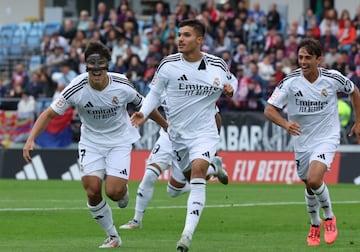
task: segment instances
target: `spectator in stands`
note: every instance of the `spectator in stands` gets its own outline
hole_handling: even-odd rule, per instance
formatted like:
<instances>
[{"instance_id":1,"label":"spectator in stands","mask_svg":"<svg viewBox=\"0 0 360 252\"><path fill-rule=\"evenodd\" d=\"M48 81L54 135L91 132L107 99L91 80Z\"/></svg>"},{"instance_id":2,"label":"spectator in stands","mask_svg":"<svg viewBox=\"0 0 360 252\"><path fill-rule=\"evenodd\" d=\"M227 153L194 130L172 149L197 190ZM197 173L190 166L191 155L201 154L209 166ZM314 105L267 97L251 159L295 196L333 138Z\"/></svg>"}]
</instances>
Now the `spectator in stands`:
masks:
<instances>
[{"instance_id":1,"label":"spectator in stands","mask_svg":"<svg viewBox=\"0 0 360 252\"><path fill-rule=\"evenodd\" d=\"M322 3L322 8L317 10L316 14L318 18L319 23L326 17L327 13L327 11L333 8L333 6L331 0L323 0ZM321 1L319 1L320 3L321 5Z\"/></svg>"},{"instance_id":2,"label":"spectator in stands","mask_svg":"<svg viewBox=\"0 0 360 252\"><path fill-rule=\"evenodd\" d=\"M65 37L61 36L58 32L54 32L51 37L50 42L50 48L48 49L52 50L56 47L61 47L63 48L65 53L69 53L70 51L70 46L69 42Z\"/></svg>"},{"instance_id":3,"label":"spectator in stands","mask_svg":"<svg viewBox=\"0 0 360 252\"><path fill-rule=\"evenodd\" d=\"M237 45L236 50L234 53L233 58L234 62L238 64L238 63L243 64L245 61L245 57L249 55L249 53L247 49L245 44L244 44L241 43Z\"/></svg>"},{"instance_id":4,"label":"spectator in stands","mask_svg":"<svg viewBox=\"0 0 360 252\"><path fill-rule=\"evenodd\" d=\"M246 33L244 29L244 23L246 22L242 22L242 19L238 17L237 16L234 20L232 32L232 45L235 47L239 45L240 44L246 44Z\"/></svg>"},{"instance_id":5,"label":"spectator in stands","mask_svg":"<svg viewBox=\"0 0 360 252\"><path fill-rule=\"evenodd\" d=\"M117 12L115 10L116 18L116 23L114 24L113 22L113 25L119 25L121 27L123 27L123 25L127 20L127 15L126 13L128 9L128 5L123 3L124 4L120 4L120 5ZM110 13L112 12L110 8ZM110 15L111 17L111 14Z\"/></svg>"},{"instance_id":6,"label":"spectator in stands","mask_svg":"<svg viewBox=\"0 0 360 252\"><path fill-rule=\"evenodd\" d=\"M103 25L105 21L109 20L109 15L106 4L103 2L99 2L97 6L97 10L93 20L95 24L96 28L96 29L100 30L103 29Z\"/></svg>"},{"instance_id":7,"label":"spectator in stands","mask_svg":"<svg viewBox=\"0 0 360 252\"><path fill-rule=\"evenodd\" d=\"M227 2L223 3L222 8L220 11L220 15L221 19L225 21L228 29L231 30L233 29L234 21L236 13L234 9L232 7L230 1L225 1Z\"/></svg>"},{"instance_id":8,"label":"spectator in stands","mask_svg":"<svg viewBox=\"0 0 360 252\"><path fill-rule=\"evenodd\" d=\"M216 4L214 0L206 0L206 3L201 7L207 11L209 15L208 17L209 22L212 26L216 26L220 18L220 12L217 8Z\"/></svg>"},{"instance_id":9,"label":"spectator in stands","mask_svg":"<svg viewBox=\"0 0 360 252\"><path fill-rule=\"evenodd\" d=\"M87 36L85 31L83 30L78 30L73 40L72 39L71 47L74 48L74 47L77 48L79 53L83 51L85 48L88 42Z\"/></svg>"},{"instance_id":10,"label":"spectator in stands","mask_svg":"<svg viewBox=\"0 0 360 252\"><path fill-rule=\"evenodd\" d=\"M325 52L324 57L323 63L325 68L330 68L336 61L336 60L338 53L337 47L334 45L330 45L330 46L327 52Z\"/></svg>"},{"instance_id":11,"label":"spectator in stands","mask_svg":"<svg viewBox=\"0 0 360 252\"><path fill-rule=\"evenodd\" d=\"M87 10L81 10L79 20L77 26L77 30L87 31L86 30L88 29L90 21L89 14Z\"/></svg>"},{"instance_id":12,"label":"spectator in stands","mask_svg":"<svg viewBox=\"0 0 360 252\"><path fill-rule=\"evenodd\" d=\"M216 29L216 37L214 43L214 49L213 53L218 56L220 56L223 51L231 51L232 49L231 38L227 35L223 29L219 28L220 29Z\"/></svg>"},{"instance_id":13,"label":"spectator in stands","mask_svg":"<svg viewBox=\"0 0 360 252\"><path fill-rule=\"evenodd\" d=\"M265 26L266 24L266 17L265 12L261 9L260 4L259 2L255 2L253 5L253 9L250 9L248 13L248 18L251 17L252 17L255 23L257 24L259 28Z\"/></svg>"},{"instance_id":14,"label":"spectator in stands","mask_svg":"<svg viewBox=\"0 0 360 252\"><path fill-rule=\"evenodd\" d=\"M125 62L122 56L120 55L118 55L116 59L115 64L112 64L112 65L109 70L112 72L120 73L122 74L126 74L127 70L127 68L125 64Z\"/></svg>"},{"instance_id":15,"label":"spectator in stands","mask_svg":"<svg viewBox=\"0 0 360 252\"><path fill-rule=\"evenodd\" d=\"M137 54L133 54L128 58L126 62L127 68L128 69L126 74L128 78L135 86L138 91L141 89L140 86L140 82L142 79L145 69L145 68L140 58Z\"/></svg>"},{"instance_id":16,"label":"spectator in stands","mask_svg":"<svg viewBox=\"0 0 360 252\"><path fill-rule=\"evenodd\" d=\"M14 90L16 85L17 85L24 89L28 88L29 82L29 77L24 64L22 63L18 63L15 67L14 72L13 70L11 81L12 87Z\"/></svg>"},{"instance_id":17,"label":"spectator in stands","mask_svg":"<svg viewBox=\"0 0 360 252\"><path fill-rule=\"evenodd\" d=\"M43 96L44 84L41 79L39 71L34 71L31 75L30 81L28 86L26 89L29 93L30 91L30 95L36 99L37 99Z\"/></svg>"},{"instance_id":18,"label":"spectator in stands","mask_svg":"<svg viewBox=\"0 0 360 252\"><path fill-rule=\"evenodd\" d=\"M167 26L163 32L162 37L161 39L162 43L166 43L167 40L169 36L176 37L178 37L178 34L179 28L178 28L173 20L169 20L167 23Z\"/></svg>"},{"instance_id":19,"label":"spectator in stands","mask_svg":"<svg viewBox=\"0 0 360 252\"><path fill-rule=\"evenodd\" d=\"M128 44L127 44L124 36L122 35L120 35L117 40L117 42L113 47L111 54L111 60L112 64L115 64L118 56L121 56L123 60L126 60L126 51L128 47Z\"/></svg>"},{"instance_id":20,"label":"spectator in stands","mask_svg":"<svg viewBox=\"0 0 360 252\"><path fill-rule=\"evenodd\" d=\"M143 43L140 36L139 35L135 35L132 41L132 43L129 48L130 48L132 53L138 55L140 61L143 62L149 51L148 47Z\"/></svg>"},{"instance_id":21,"label":"spectator in stands","mask_svg":"<svg viewBox=\"0 0 360 252\"><path fill-rule=\"evenodd\" d=\"M64 19L62 26L60 27L59 36L61 36L68 40L68 44L71 44L76 34L77 30L77 28L73 20L69 18L65 18L67 19Z\"/></svg>"},{"instance_id":22,"label":"spectator in stands","mask_svg":"<svg viewBox=\"0 0 360 252\"><path fill-rule=\"evenodd\" d=\"M349 10L345 9L343 9L340 15L340 17L338 21L338 25L339 29L340 31L340 29L345 27L345 21L350 20L351 22L351 18L350 15Z\"/></svg>"},{"instance_id":23,"label":"spectator in stands","mask_svg":"<svg viewBox=\"0 0 360 252\"><path fill-rule=\"evenodd\" d=\"M31 96L30 90L26 90L26 89L22 91L21 98L19 101L17 105L17 111L19 120L20 119L27 119L29 118L34 119L37 106L36 101L32 95Z\"/></svg>"},{"instance_id":24,"label":"spectator in stands","mask_svg":"<svg viewBox=\"0 0 360 252\"><path fill-rule=\"evenodd\" d=\"M278 12L276 3L272 3L274 4L271 4L270 9L266 15L266 26L268 30L274 29L278 31L281 29L281 18L279 12Z\"/></svg>"},{"instance_id":25,"label":"spectator in stands","mask_svg":"<svg viewBox=\"0 0 360 252\"><path fill-rule=\"evenodd\" d=\"M162 17L165 17L166 21L167 20L169 13L169 9L168 11L165 7L165 3L162 1L158 1L155 6L155 10L152 15L151 19L153 24L158 23L156 24L160 25Z\"/></svg>"},{"instance_id":26,"label":"spectator in stands","mask_svg":"<svg viewBox=\"0 0 360 252\"><path fill-rule=\"evenodd\" d=\"M57 85L57 83L56 83L52 80L49 68L48 68L46 66L39 68L37 71L39 75L40 81L41 82L43 83L43 97L48 98L52 98L56 89Z\"/></svg>"},{"instance_id":27,"label":"spectator in stands","mask_svg":"<svg viewBox=\"0 0 360 252\"><path fill-rule=\"evenodd\" d=\"M298 42L296 36L297 35L291 34L290 34L287 39L285 48L285 55L288 57L292 51L293 52L296 53L297 51L298 46Z\"/></svg>"},{"instance_id":28,"label":"spectator in stands","mask_svg":"<svg viewBox=\"0 0 360 252\"><path fill-rule=\"evenodd\" d=\"M324 35L327 28L330 28L332 34L336 36L337 36L338 32L338 24L337 11L334 9L330 9L326 11L326 15L324 19L321 22L319 26L321 33L321 35Z\"/></svg>"},{"instance_id":29,"label":"spectator in stands","mask_svg":"<svg viewBox=\"0 0 360 252\"><path fill-rule=\"evenodd\" d=\"M59 70L59 64L68 58L68 55L64 52L64 48L60 46L55 46L51 52L51 54L47 56L46 60L45 61L46 67L47 65L50 69L50 75L55 72L58 72Z\"/></svg>"},{"instance_id":30,"label":"spectator in stands","mask_svg":"<svg viewBox=\"0 0 360 252\"><path fill-rule=\"evenodd\" d=\"M71 67L71 65L69 61L67 60L62 62L61 61L60 68L61 75L59 79L58 78L57 88L57 92L60 92L77 76L77 74Z\"/></svg>"},{"instance_id":31,"label":"spectator in stands","mask_svg":"<svg viewBox=\"0 0 360 252\"><path fill-rule=\"evenodd\" d=\"M314 11L310 8L308 8L305 13L304 22L302 26L305 31L308 28L314 28L314 26L315 24L317 28L319 23L318 17L314 14ZM315 19L316 23L313 23L312 20Z\"/></svg>"},{"instance_id":32,"label":"spectator in stands","mask_svg":"<svg viewBox=\"0 0 360 252\"><path fill-rule=\"evenodd\" d=\"M178 51L176 39L176 37L172 36L168 36L167 40L163 46L160 45L156 45L156 43L152 43L159 51L159 46L161 50L161 51L160 55L165 56L172 54L179 52ZM154 42L156 41L155 39ZM150 46L149 49L150 51Z\"/></svg>"},{"instance_id":33,"label":"spectator in stands","mask_svg":"<svg viewBox=\"0 0 360 252\"><path fill-rule=\"evenodd\" d=\"M352 18L353 25L355 28L357 32L357 36L360 36L360 5L356 8L356 12L353 19Z\"/></svg>"},{"instance_id":34,"label":"spectator in stands","mask_svg":"<svg viewBox=\"0 0 360 252\"><path fill-rule=\"evenodd\" d=\"M1 73L0 75L0 97L4 97L6 92L7 92L9 88L6 82L5 81L4 77ZM1 105L1 101L0 103Z\"/></svg>"},{"instance_id":35,"label":"spectator in stands","mask_svg":"<svg viewBox=\"0 0 360 252\"><path fill-rule=\"evenodd\" d=\"M275 70L272 64L271 65L270 51L269 53L265 53L261 61L257 63L258 69L258 73L263 80L265 81L269 81L270 77L274 74L275 74Z\"/></svg>"},{"instance_id":36,"label":"spectator in stands","mask_svg":"<svg viewBox=\"0 0 360 252\"><path fill-rule=\"evenodd\" d=\"M244 0L239 0L237 4L235 12L236 12L236 18L239 18L243 24L245 23L248 16L248 10L247 8Z\"/></svg>"},{"instance_id":37,"label":"spectator in stands","mask_svg":"<svg viewBox=\"0 0 360 252\"><path fill-rule=\"evenodd\" d=\"M341 28L339 28L339 32L337 36L341 49L347 51L349 54L351 51L352 44L356 39L357 35L356 34L356 30L352 23L350 19L345 19L347 20L343 20L344 24L345 25Z\"/></svg>"},{"instance_id":38,"label":"spectator in stands","mask_svg":"<svg viewBox=\"0 0 360 252\"><path fill-rule=\"evenodd\" d=\"M338 48L339 43L337 37L331 33L331 28L329 27L325 29L325 34L323 34L320 38L320 43L322 44L323 48L323 52L324 54L329 52L330 48Z\"/></svg>"},{"instance_id":39,"label":"spectator in stands","mask_svg":"<svg viewBox=\"0 0 360 252\"><path fill-rule=\"evenodd\" d=\"M186 19L188 19L189 10L190 10L189 6L183 1L178 1L176 5L176 8L174 12L175 17L173 21L174 21L176 26L178 26L180 22Z\"/></svg>"}]
</instances>

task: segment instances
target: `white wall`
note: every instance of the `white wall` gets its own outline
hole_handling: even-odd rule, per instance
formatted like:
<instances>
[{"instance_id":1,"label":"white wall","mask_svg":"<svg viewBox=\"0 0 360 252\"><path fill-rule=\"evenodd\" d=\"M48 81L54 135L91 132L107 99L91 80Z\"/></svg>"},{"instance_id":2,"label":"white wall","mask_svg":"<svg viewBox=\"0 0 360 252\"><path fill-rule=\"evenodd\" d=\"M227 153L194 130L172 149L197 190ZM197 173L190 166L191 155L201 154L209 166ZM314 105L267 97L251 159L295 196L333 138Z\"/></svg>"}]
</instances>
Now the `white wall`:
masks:
<instances>
[{"instance_id":1,"label":"white wall","mask_svg":"<svg viewBox=\"0 0 360 252\"><path fill-rule=\"evenodd\" d=\"M23 22L25 18L39 18L39 0L1 0L0 3L0 24L15 23Z\"/></svg>"}]
</instances>

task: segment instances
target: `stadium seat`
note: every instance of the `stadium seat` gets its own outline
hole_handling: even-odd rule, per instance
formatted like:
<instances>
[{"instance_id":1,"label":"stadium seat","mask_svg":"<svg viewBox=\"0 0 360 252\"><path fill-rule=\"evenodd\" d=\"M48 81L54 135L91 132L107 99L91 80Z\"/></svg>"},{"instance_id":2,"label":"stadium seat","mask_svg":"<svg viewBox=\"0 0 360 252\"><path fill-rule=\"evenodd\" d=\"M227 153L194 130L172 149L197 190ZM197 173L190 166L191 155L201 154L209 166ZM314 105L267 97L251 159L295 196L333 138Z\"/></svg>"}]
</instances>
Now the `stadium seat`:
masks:
<instances>
[{"instance_id":1,"label":"stadium seat","mask_svg":"<svg viewBox=\"0 0 360 252\"><path fill-rule=\"evenodd\" d=\"M59 22L48 22L50 23L46 23L44 27L44 34L48 35L52 35L55 32L59 32L61 27L61 23Z\"/></svg>"},{"instance_id":2,"label":"stadium seat","mask_svg":"<svg viewBox=\"0 0 360 252\"><path fill-rule=\"evenodd\" d=\"M32 71L36 69L41 66L42 62L42 59L40 55L33 55L30 57L29 64L29 70Z\"/></svg>"},{"instance_id":3,"label":"stadium seat","mask_svg":"<svg viewBox=\"0 0 360 252\"><path fill-rule=\"evenodd\" d=\"M31 54L35 53L39 53L40 51L40 46L42 39L42 37L38 35L34 34L29 34L26 38L25 42L25 46L26 46L30 53Z\"/></svg>"}]
</instances>

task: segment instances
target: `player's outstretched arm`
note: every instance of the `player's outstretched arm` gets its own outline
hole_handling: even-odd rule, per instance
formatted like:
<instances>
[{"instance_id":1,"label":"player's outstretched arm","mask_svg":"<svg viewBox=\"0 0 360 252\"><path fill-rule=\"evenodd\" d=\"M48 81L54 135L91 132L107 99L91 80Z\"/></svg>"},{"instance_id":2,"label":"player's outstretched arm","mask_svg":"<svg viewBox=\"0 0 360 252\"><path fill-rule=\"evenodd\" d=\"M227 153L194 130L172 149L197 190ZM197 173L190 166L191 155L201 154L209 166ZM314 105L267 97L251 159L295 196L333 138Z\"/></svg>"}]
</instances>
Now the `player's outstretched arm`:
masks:
<instances>
[{"instance_id":1,"label":"player's outstretched arm","mask_svg":"<svg viewBox=\"0 0 360 252\"><path fill-rule=\"evenodd\" d=\"M355 121L350 131L349 136L351 136L355 134L358 143L360 143L360 94L359 90L355 85L354 91L350 96L351 101L354 112Z\"/></svg>"},{"instance_id":2,"label":"player's outstretched arm","mask_svg":"<svg viewBox=\"0 0 360 252\"><path fill-rule=\"evenodd\" d=\"M24 143L23 152L23 157L27 162L31 162L32 158L31 160L30 151L34 150L35 144L35 140L37 137L39 135L44 131L51 120L58 115L51 107L49 107L43 112L42 112L36 121L25 144Z\"/></svg>"},{"instance_id":3,"label":"player's outstretched arm","mask_svg":"<svg viewBox=\"0 0 360 252\"><path fill-rule=\"evenodd\" d=\"M267 119L285 129L289 134L294 135L296 136L301 134L301 132L300 125L296 122L289 121L287 120L283 117L282 116L276 107L270 104L267 104L266 108L265 106L264 114Z\"/></svg>"}]
</instances>

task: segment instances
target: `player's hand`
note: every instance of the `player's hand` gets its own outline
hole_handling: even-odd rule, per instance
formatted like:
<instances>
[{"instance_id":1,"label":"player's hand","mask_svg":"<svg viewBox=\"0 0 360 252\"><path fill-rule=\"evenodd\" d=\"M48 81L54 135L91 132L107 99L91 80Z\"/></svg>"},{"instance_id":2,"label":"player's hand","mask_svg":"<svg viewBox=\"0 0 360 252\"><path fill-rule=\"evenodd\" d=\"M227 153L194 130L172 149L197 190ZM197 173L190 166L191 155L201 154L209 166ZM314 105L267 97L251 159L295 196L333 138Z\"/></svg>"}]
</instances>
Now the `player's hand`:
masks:
<instances>
[{"instance_id":1,"label":"player's hand","mask_svg":"<svg viewBox=\"0 0 360 252\"><path fill-rule=\"evenodd\" d=\"M142 125L145 121L144 114L141 112L135 112L131 117L130 119L133 126L138 127Z\"/></svg>"},{"instance_id":2,"label":"player's hand","mask_svg":"<svg viewBox=\"0 0 360 252\"><path fill-rule=\"evenodd\" d=\"M288 133L292 135L297 136L301 135L301 130L300 126L297 122L289 121L291 122L287 122L286 129Z\"/></svg>"},{"instance_id":3,"label":"player's hand","mask_svg":"<svg viewBox=\"0 0 360 252\"><path fill-rule=\"evenodd\" d=\"M360 122L355 122L350 131L348 135L351 136L355 135L357 140L358 141L356 142L360 144Z\"/></svg>"},{"instance_id":4,"label":"player's hand","mask_svg":"<svg viewBox=\"0 0 360 252\"><path fill-rule=\"evenodd\" d=\"M233 92L234 92L233 88L230 84L226 83L225 83L223 88L223 92L222 93L227 97L231 97L233 96Z\"/></svg>"},{"instance_id":5,"label":"player's hand","mask_svg":"<svg viewBox=\"0 0 360 252\"><path fill-rule=\"evenodd\" d=\"M24 158L26 162L31 162L32 160L31 156L30 155L30 151L32 151L34 149L35 145L34 141L27 141L24 146L23 149L23 158Z\"/></svg>"}]
</instances>

